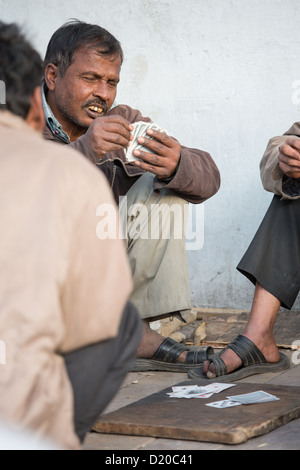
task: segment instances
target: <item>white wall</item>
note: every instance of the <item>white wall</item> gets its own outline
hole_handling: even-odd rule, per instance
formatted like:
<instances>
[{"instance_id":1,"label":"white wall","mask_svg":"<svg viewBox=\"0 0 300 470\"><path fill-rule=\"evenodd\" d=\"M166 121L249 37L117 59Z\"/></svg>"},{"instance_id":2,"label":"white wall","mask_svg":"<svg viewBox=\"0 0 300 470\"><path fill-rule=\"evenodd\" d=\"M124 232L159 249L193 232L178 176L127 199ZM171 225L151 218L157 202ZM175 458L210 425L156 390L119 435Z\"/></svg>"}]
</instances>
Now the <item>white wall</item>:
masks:
<instances>
[{"instance_id":1,"label":"white wall","mask_svg":"<svg viewBox=\"0 0 300 470\"><path fill-rule=\"evenodd\" d=\"M253 292L252 284L236 271L236 266L251 240L273 196L262 189L259 173L259 163L270 136L283 134L299 117L300 109L292 101L292 83L300 79L300 0L63 0L0 0L1 20L22 24L27 34L43 56L51 34L64 22L73 17L102 25L121 41L125 54L117 101L136 107L162 125L184 145L209 150L221 171L222 185L217 195L205 203L205 240L202 250L188 252L192 298L194 306L250 309Z\"/></svg>"}]
</instances>

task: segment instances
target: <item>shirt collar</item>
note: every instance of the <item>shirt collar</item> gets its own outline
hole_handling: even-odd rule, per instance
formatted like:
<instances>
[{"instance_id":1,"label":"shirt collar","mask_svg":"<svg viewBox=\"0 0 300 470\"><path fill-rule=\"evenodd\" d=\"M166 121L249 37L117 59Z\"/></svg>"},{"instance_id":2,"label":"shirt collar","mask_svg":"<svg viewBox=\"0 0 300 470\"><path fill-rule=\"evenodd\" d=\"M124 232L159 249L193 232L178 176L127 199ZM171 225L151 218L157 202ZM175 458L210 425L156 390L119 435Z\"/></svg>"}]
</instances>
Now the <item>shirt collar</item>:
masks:
<instances>
[{"instance_id":1,"label":"shirt collar","mask_svg":"<svg viewBox=\"0 0 300 470\"><path fill-rule=\"evenodd\" d=\"M45 94L45 84L41 87L42 99L43 107L45 115L46 122L53 135L60 140L61 140L66 143L70 143L70 139L66 132L64 131L62 126L59 122L55 117L50 107L47 102Z\"/></svg>"}]
</instances>

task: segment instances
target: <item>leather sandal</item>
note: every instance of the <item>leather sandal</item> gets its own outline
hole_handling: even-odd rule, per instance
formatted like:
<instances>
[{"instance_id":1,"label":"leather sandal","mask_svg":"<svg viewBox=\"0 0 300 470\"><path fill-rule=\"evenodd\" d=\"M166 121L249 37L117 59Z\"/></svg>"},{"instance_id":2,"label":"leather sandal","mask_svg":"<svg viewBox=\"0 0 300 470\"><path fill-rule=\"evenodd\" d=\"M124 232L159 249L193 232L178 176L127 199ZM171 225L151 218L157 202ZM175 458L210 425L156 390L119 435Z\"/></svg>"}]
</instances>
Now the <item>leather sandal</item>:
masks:
<instances>
[{"instance_id":1,"label":"leather sandal","mask_svg":"<svg viewBox=\"0 0 300 470\"><path fill-rule=\"evenodd\" d=\"M214 354L214 351L212 347L189 347L178 342L169 337L167 337L158 348L154 355L150 359L142 358L137 358L133 367L131 370L134 372L141 371L162 371L183 372L187 372L192 368L196 368ZM187 354L186 361L183 363L178 362L178 358L184 351L188 351Z\"/></svg>"},{"instance_id":2,"label":"leather sandal","mask_svg":"<svg viewBox=\"0 0 300 470\"><path fill-rule=\"evenodd\" d=\"M192 379L204 379L210 382L214 381L223 382L232 382L252 375L270 372L279 372L290 368L290 362L288 357L280 352L280 360L275 363L268 362L262 353L252 341L243 335L239 335L225 348L221 352L210 357L209 362L214 364L216 373L216 377L209 379L204 373L202 367L189 371L188 377ZM227 368L225 363L221 356L227 349L231 349L241 358L243 365L238 369L230 373L227 373Z\"/></svg>"}]
</instances>

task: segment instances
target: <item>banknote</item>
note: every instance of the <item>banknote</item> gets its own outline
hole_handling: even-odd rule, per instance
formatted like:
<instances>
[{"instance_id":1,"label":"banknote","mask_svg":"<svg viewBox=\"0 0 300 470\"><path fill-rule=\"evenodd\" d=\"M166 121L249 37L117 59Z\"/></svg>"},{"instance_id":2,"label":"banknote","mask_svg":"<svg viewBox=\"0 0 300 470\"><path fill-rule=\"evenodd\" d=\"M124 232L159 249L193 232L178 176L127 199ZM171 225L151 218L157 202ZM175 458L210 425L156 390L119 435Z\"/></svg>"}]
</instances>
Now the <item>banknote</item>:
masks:
<instances>
[{"instance_id":1,"label":"banknote","mask_svg":"<svg viewBox=\"0 0 300 470\"><path fill-rule=\"evenodd\" d=\"M137 137L146 137L150 139L152 137L147 134L147 130L150 129L157 130L163 133L168 134L168 132L163 128L157 125L153 122L148 123L143 121L139 121L132 124L134 128L132 132L133 138L129 146L124 150L126 159L129 162L135 161L140 159L132 154L134 150L139 150L144 151L150 153L154 153L150 149L137 142Z\"/></svg>"}]
</instances>

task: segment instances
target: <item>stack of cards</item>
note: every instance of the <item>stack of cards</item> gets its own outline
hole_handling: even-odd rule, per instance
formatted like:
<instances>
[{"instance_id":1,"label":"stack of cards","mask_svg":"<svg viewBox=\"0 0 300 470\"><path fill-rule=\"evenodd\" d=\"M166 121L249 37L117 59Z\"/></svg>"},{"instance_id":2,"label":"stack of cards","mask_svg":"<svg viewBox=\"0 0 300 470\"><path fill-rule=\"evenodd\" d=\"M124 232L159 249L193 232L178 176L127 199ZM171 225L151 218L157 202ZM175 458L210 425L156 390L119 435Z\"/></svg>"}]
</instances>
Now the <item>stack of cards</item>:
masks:
<instances>
[{"instance_id":1,"label":"stack of cards","mask_svg":"<svg viewBox=\"0 0 300 470\"><path fill-rule=\"evenodd\" d=\"M272 401L276 401L280 399L266 392L261 391L254 392L240 395L230 396L225 400L220 401L206 404L208 406L218 408L226 408L240 405L245 404L254 404L267 402Z\"/></svg>"},{"instance_id":2,"label":"stack of cards","mask_svg":"<svg viewBox=\"0 0 300 470\"><path fill-rule=\"evenodd\" d=\"M136 160L140 160L136 156L132 155L134 150L139 150L144 151L149 153L153 153L150 149L138 143L137 138L144 136L150 139L152 137L146 133L148 129L158 130L163 133L168 134L167 130L157 126L154 122L149 123L140 121L133 123L134 128L132 132L133 138L128 148L124 150L126 159L129 163Z\"/></svg>"},{"instance_id":3,"label":"stack of cards","mask_svg":"<svg viewBox=\"0 0 300 470\"><path fill-rule=\"evenodd\" d=\"M244 404L262 403L272 401L276 401L280 399L277 397L266 392L262 391L257 391L251 393L227 397L228 399L239 402L239 403Z\"/></svg>"}]
</instances>

